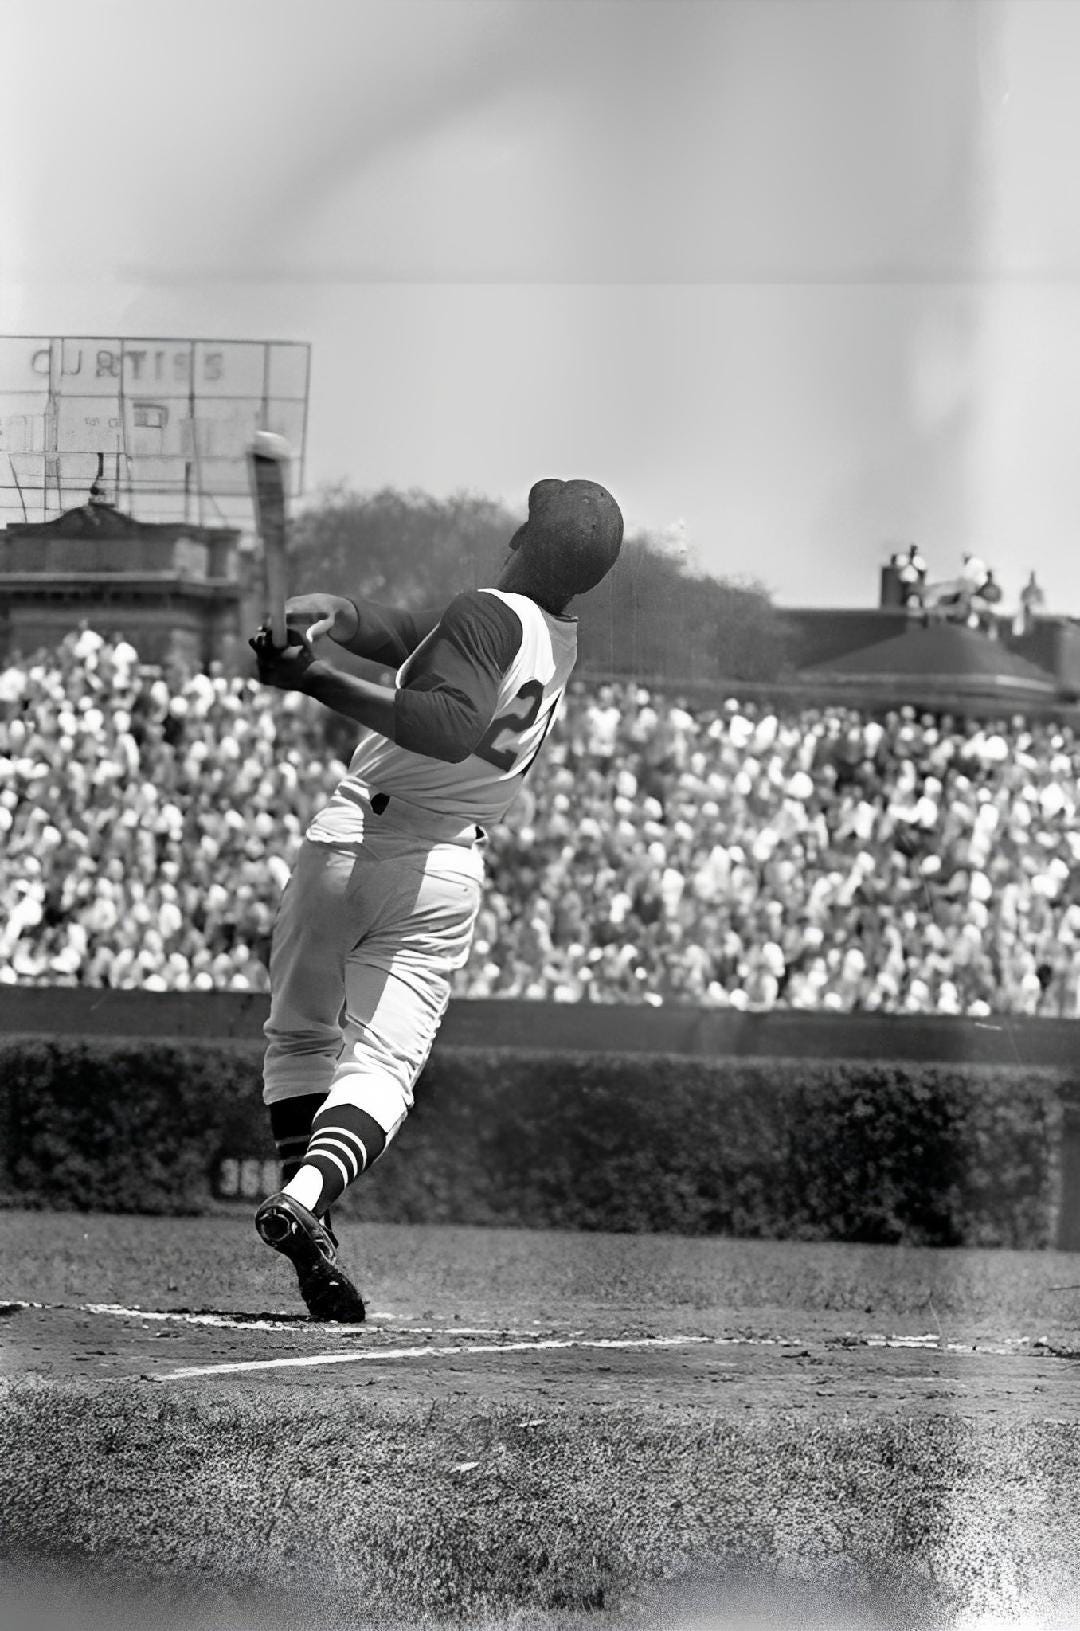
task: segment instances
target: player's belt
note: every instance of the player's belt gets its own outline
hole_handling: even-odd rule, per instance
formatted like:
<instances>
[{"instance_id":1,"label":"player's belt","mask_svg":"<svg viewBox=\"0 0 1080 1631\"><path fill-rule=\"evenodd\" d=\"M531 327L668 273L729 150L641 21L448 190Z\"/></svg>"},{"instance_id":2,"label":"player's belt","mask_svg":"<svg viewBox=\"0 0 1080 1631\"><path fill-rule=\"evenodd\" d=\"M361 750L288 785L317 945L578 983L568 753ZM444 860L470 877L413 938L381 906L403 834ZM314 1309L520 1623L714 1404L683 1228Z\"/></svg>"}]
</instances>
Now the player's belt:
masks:
<instances>
[{"instance_id":1,"label":"player's belt","mask_svg":"<svg viewBox=\"0 0 1080 1631\"><path fill-rule=\"evenodd\" d=\"M485 838L483 829L471 822L463 823L453 816L442 816L397 797L392 798L383 792L368 791L367 801L373 814L380 817L389 811L388 822L394 827L434 839L451 842L471 842Z\"/></svg>"}]
</instances>

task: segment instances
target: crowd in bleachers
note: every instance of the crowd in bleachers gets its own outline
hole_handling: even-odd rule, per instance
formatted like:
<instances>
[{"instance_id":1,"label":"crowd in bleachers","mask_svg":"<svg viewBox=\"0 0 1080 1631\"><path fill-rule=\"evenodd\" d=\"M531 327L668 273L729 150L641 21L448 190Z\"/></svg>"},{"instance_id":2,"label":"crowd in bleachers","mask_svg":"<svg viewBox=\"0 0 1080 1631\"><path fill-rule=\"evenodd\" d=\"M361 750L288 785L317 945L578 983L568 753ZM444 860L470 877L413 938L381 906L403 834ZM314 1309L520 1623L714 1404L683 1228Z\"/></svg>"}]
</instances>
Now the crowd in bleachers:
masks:
<instances>
[{"instance_id":1,"label":"crowd in bleachers","mask_svg":"<svg viewBox=\"0 0 1080 1631\"><path fill-rule=\"evenodd\" d=\"M775 711L732 700L710 707L628 684L573 683L561 720L509 817L487 841L488 881L471 959L457 981L461 996L950 1013L1080 1015L1080 741L1067 726L1014 719L976 725L899 709L878 718L838 707ZM0 672L0 978L8 982L143 988L264 990L272 916L308 819L343 771L347 745L318 704L221 673L170 675L143 667L132 647L82 630L49 655Z\"/></svg>"}]
</instances>

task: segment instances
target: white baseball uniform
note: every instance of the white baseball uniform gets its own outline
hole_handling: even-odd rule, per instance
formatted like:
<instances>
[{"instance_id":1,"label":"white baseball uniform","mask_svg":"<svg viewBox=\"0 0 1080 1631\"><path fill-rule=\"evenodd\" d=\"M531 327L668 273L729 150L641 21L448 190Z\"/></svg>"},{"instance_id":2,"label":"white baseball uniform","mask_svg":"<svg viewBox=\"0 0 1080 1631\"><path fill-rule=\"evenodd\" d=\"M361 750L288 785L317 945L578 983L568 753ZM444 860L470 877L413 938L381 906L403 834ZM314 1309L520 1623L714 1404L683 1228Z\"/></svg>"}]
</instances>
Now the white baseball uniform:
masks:
<instances>
[{"instance_id":1,"label":"white baseball uniform","mask_svg":"<svg viewBox=\"0 0 1080 1631\"><path fill-rule=\"evenodd\" d=\"M264 1102L326 1092L325 1108L350 1105L365 1113L356 1124L364 1138L362 1165L369 1165L397 1130L413 1103L413 1089L449 1000L452 976L467 960L480 897L484 829L504 816L551 727L577 655L577 620L548 613L525 596L485 588L458 596L438 619L359 606L360 628L349 649L382 661L400 659L394 708L394 740L366 730L339 785L310 824L275 923L271 957L271 999L264 1072Z\"/></svg>"}]
</instances>

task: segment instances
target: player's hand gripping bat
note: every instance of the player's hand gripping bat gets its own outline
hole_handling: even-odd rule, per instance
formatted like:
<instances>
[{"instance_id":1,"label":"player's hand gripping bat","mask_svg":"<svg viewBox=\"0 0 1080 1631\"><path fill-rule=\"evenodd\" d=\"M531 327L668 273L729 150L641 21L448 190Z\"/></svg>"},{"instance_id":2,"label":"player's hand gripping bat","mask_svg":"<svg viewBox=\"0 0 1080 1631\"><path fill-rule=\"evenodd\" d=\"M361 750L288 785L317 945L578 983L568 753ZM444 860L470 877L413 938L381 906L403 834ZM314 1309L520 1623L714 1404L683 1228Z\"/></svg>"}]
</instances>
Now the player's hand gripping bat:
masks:
<instances>
[{"instance_id":1,"label":"player's hand gripping bat","mask_svg":"<svg viewBox=\"0 0 1080 1631\"><path fill-rule=\"evenodd\" d=\"M256 655L258 680L262 683L285 690L303 690L304 676L315 660L310 643L294 632L290 634L291 644L284 648L278 645L270 629L264 625L248 643Z\"/></svg>"}]
</instances>

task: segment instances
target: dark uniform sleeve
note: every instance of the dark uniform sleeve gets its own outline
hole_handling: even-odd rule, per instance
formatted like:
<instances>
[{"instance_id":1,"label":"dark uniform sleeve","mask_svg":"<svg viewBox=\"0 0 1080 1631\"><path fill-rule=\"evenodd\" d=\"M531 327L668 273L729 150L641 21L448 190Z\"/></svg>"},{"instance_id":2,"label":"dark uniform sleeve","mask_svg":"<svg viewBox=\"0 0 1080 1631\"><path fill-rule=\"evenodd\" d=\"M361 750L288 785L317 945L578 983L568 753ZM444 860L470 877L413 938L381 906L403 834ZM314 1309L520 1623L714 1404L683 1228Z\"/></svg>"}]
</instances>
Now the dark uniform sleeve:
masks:
<instances>
[{"instance_id":1,"label":"dark uniform sleeve","mask_svg":"<svg viewBox=\"0 0 1080 1631\"><path fill-rule=\"evenodd\" d=\"M395 741L407 750L452 763L462 762L477 748L493 719L501 680L520 649L523 632L518 615L498 597L473 590L455 597L432 633L407 663L394 705Z\"/></svg>"},{"instance_id":2,"label":"dark uniform sleeve","mask_svg":"<svg viewBox=\"0 0 1080 1631\"><path fill-rule=\"evenodd\" d=\"M356 655L396 670L437 624L443 614L438 610L410 611L385 606L369 601L353 601L359 626L352 639L342 645Z\"/></svg>"}]
</instances>

